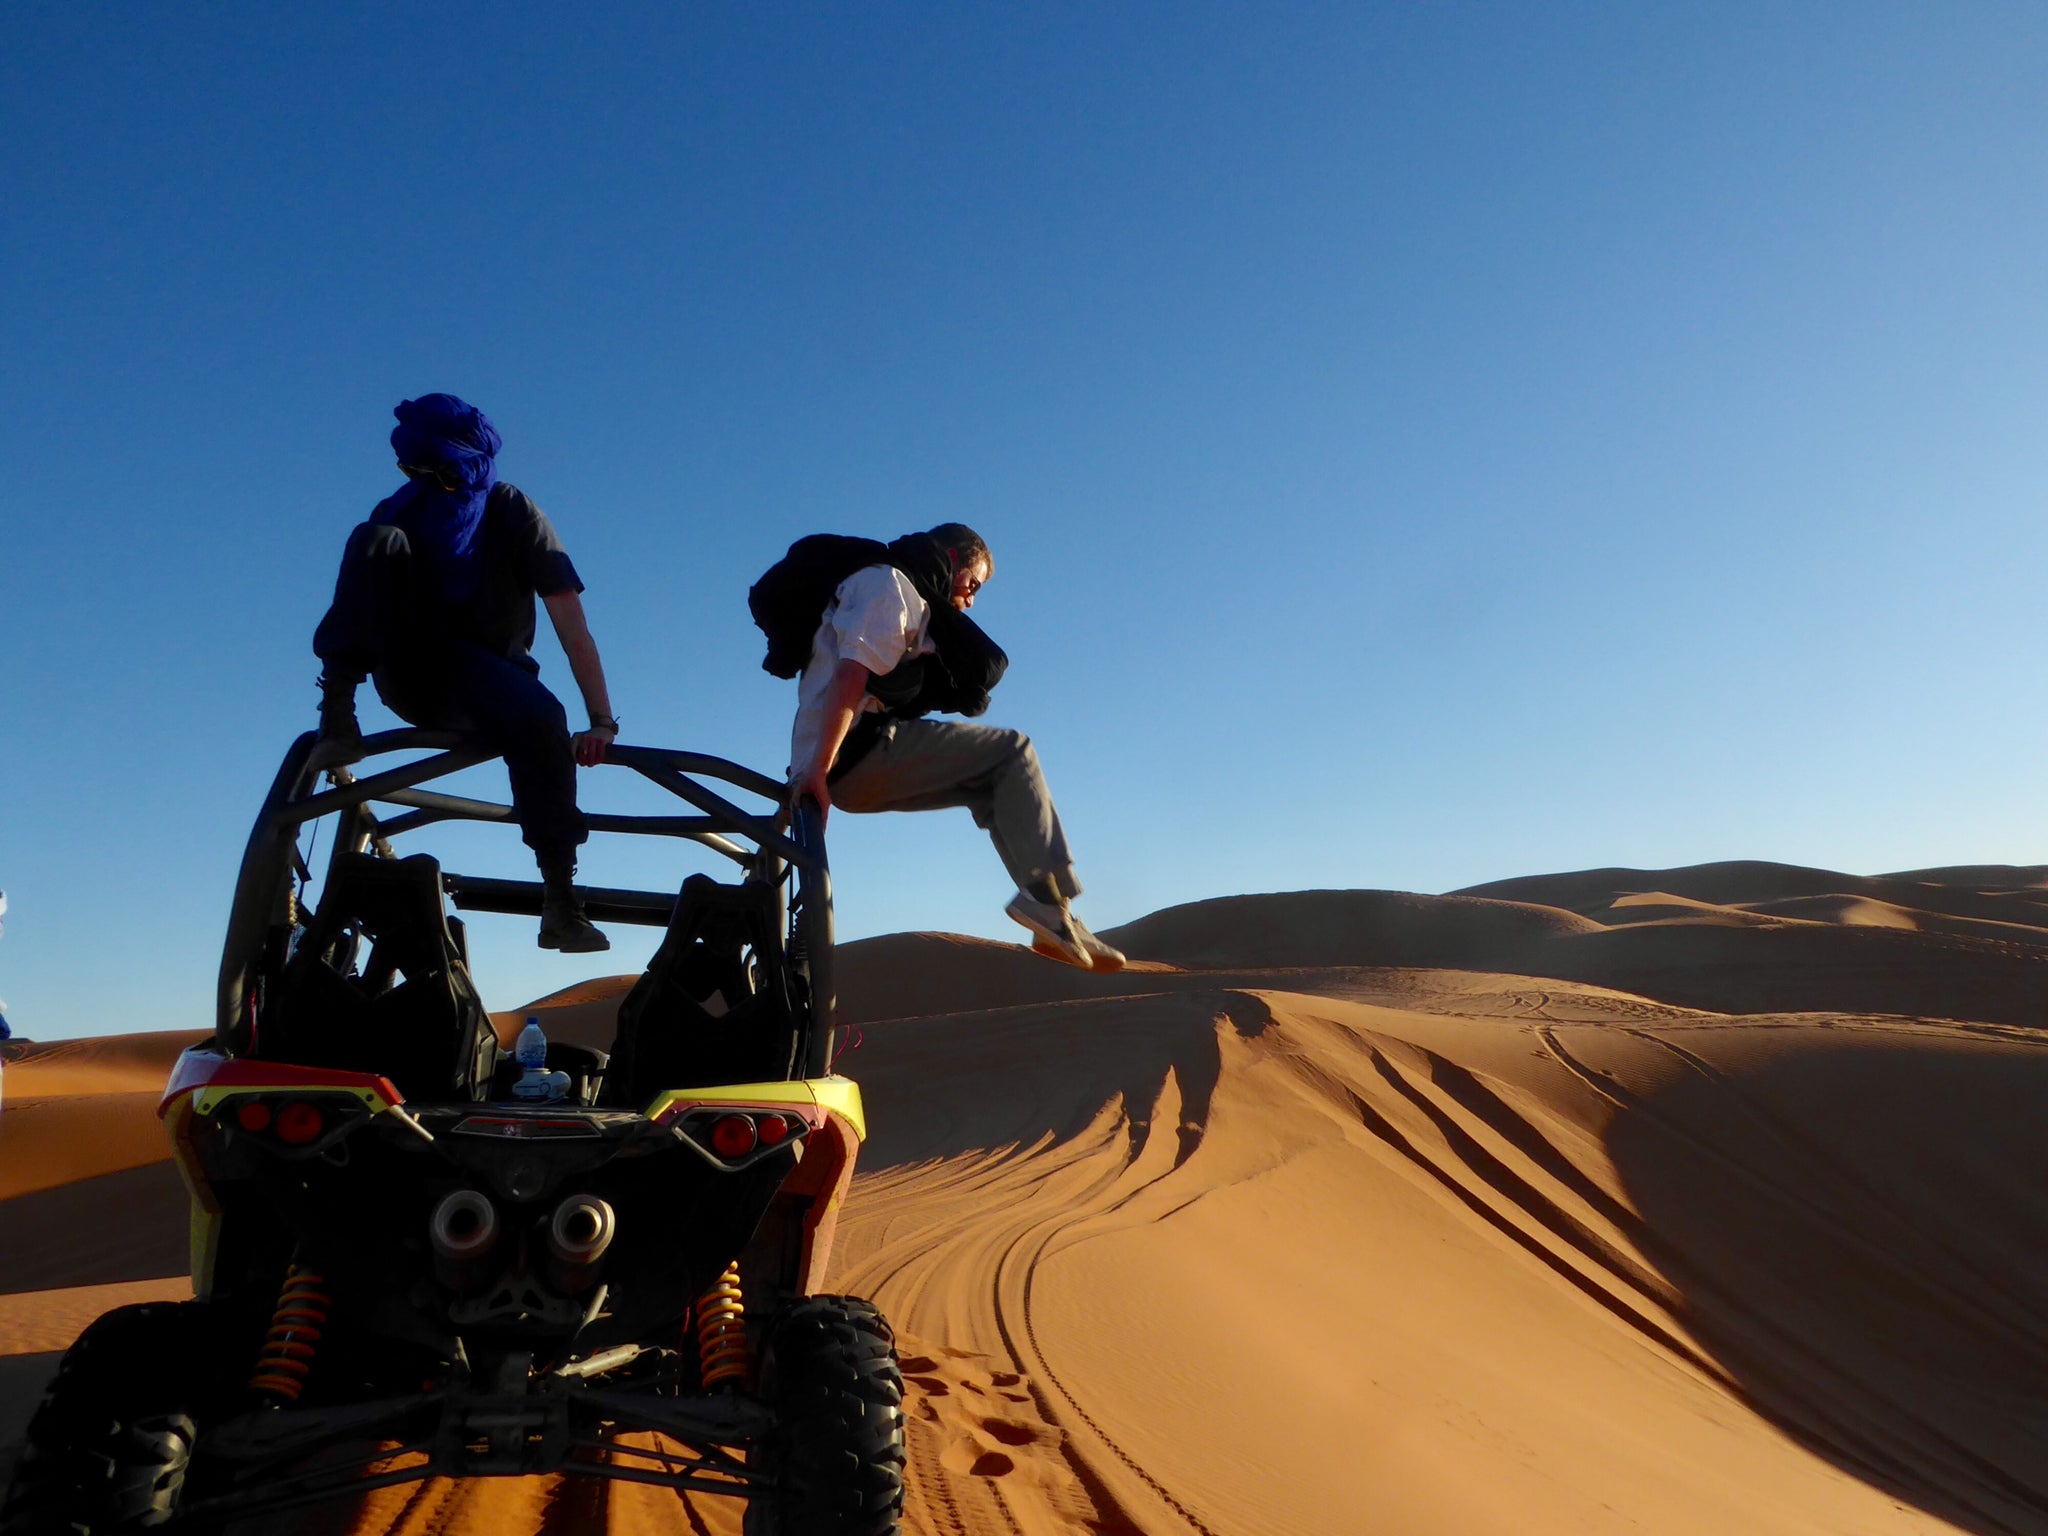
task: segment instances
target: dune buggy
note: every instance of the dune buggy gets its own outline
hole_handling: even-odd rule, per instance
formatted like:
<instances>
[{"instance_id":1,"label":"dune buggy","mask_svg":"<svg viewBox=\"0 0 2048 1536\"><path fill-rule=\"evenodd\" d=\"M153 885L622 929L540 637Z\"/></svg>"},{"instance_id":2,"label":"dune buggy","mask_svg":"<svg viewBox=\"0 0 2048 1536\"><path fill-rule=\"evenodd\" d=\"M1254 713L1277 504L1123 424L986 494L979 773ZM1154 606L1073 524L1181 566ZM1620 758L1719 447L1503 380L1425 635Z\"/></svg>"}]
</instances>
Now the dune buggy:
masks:
<instances>
[{"instance_id":1,"label":"dune buggy","mask_svg":"<svg viewBox=\"0 0 2048 1536\"><path fill-rule=\"evenodd\" d=\"M552 1103L510 1098L519 1067L501 1047L470 975L462 911L538 914L539 883L461 876L392 846L408 833L450 819L509 824L510 807L423 787L492 757L473 739L400 729L340 748L305 735L291 747L251 833L232 905L212 1039L180 1057L160 1106L192 1203L193 1301L121 1307L91 1325L66 1355L34 1419L0 1518L5 1536L218 1523L433 1476L575 1474L745 1497L748 1536L884 1536L897 1530L905 1459L900 1376L889 1325L867 1301L818 1293L865 1124L857 1085L833 1073L831 885L816 811L779 818L780 783L709 755L616 745L608 758L686 801L688 815L590 815L593 831L694 840L738 866L731 884L694 873L674 892L586 888L592 919L665 928L651 964L622 1000L611 1051L550 1041L545 1067L568 1083ZM317 881L300 851L301 828L332 817L332 850ZM769 811L745 812L706 780L769 800ZM357 778L347 762L427 752Z\"/></svg>"}]
</instances>

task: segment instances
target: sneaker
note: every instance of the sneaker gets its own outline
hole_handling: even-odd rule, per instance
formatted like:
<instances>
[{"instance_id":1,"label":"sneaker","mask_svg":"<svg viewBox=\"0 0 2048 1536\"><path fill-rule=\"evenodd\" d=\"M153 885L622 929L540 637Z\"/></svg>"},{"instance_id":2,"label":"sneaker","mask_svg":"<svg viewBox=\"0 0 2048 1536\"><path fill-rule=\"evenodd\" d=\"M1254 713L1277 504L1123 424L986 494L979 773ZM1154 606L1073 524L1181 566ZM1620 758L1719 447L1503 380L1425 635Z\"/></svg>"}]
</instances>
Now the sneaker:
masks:
<instances>
[{"instance_id":1,"label":"sneaker","mask_svg":"<svg viewBox=\"0 0 2048 1536\"><path fill-rule=\"evenodd\" d=\"M1080 919L1069 911L1067 915L1070 927L1090 957L1093 970L1106 973L1119 971L1125 966L1127 957L1123 953L1101 939L1085 926Z\"/></svg>"},{"instance_id":2,"label":"sneaker","mask_svg":"<svg viewBox=\"0 0 2048 1536\"><path fill-rule=\"evenodd\" d=\"M1065 906L1042 902L1020 890L1005 907L1005 914L1034 933L1032 948L1038 953L1084 970L1092 970L1095 962L1076 930L1078 926Z\"/></svg>"},{"instance_id":3,"label":"sneaker","mask_svg":"<svg viewBox=\"0 0 2048 1536\"><path fill-rule=\"evenodd\" d=\"M580 901L572 895L565 898L549 893L543 900L537 946L569 953L589 953L610 949L609 938L590 922Z\"/></svg>"}]
</instances>

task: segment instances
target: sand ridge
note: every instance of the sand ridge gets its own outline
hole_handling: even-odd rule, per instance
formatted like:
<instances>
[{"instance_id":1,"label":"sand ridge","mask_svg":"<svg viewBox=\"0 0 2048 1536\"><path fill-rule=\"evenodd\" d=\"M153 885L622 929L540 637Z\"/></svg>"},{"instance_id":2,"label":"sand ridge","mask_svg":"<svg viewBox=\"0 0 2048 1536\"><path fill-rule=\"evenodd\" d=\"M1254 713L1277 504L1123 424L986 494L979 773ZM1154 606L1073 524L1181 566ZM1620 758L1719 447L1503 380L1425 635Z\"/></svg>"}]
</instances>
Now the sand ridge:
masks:
<instances>
[{"instance_id":1,"label":"sand ridge","mask_svg":"<svg viewBox=\"0 0 2048 1536\"><path fill-rule=\"evenodd\" d=\"M922 1536L1073 1532L1277 1536L1376 1532L2048 1532L2048 1480L2037 1451L2048 1428L2048 1221L2033 1190L2048 1142L2048 1036L2037 1029L2048 975L2048 871L1979 869L1863 879L1769 864L1543 877L1500 893L1303 892L1189 904L1113 931L1141 964L1117 977L1068 972L1005 944L908 934L843 946L839 974L872 1128L828 1283L878 1300L900 1333L913 1461L905 1528ZM734 1509L651 1491L533 1479L388 1490L308 1517L331 1531L737 1531ZM20 1392L94 1296L42 1289L0 1300L0 1397ZM629 978L611 978L534 1005L601 1047ZM89 1166L61 1135L29 1146L44 1179ZM118 1196L139 1209L166 1198L135 1187Z\"/></svg>"}]
</instances>

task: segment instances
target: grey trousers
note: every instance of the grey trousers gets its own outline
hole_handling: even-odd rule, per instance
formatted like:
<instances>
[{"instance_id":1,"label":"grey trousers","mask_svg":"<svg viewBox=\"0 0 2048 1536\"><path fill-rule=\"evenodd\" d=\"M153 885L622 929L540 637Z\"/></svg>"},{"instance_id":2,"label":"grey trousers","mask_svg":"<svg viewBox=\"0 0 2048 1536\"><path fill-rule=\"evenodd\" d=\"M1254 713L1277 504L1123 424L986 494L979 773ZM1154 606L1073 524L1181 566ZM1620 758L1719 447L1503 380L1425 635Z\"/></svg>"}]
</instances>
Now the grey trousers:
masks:
<instances>
[{"instance_id":1,"label":"grey trousers","mask_svg":"<svg viewBox=\"0 0 2048 1536\"><path fill-rule=\"evenodd\" d=\"M893 721L866 755L830 786L834 807L852 812L913 811L965 806L989 836L1013 881L1026 893L1065 900L1080 895L1066 838L1030 739L1021 732L950 721L918 719Z\"/></svg>"}]
</instances>

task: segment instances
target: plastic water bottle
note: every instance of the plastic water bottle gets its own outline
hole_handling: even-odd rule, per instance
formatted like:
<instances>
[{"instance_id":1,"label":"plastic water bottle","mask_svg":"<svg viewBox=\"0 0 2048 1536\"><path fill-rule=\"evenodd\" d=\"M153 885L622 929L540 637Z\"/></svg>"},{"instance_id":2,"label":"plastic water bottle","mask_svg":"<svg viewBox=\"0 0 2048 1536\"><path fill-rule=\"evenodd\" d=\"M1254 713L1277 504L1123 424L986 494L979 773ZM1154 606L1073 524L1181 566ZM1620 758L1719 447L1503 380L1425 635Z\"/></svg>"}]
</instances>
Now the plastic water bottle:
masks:
<instances>
[{"instance_id":1,"label":"plastic water bottle","mask_svg":"<svg viewBox=\"0 0 2048 1536\"><path fill-rule=\"evenodd\" d=\"M546 1070L547 1040L537 1018L529 1015L515 1045L514 1054L522 1072L510 1089L514 1098L523 1100L548 1101L566 1096L569 1086L568 1073Z\"/></svg>"}]
</instances>

